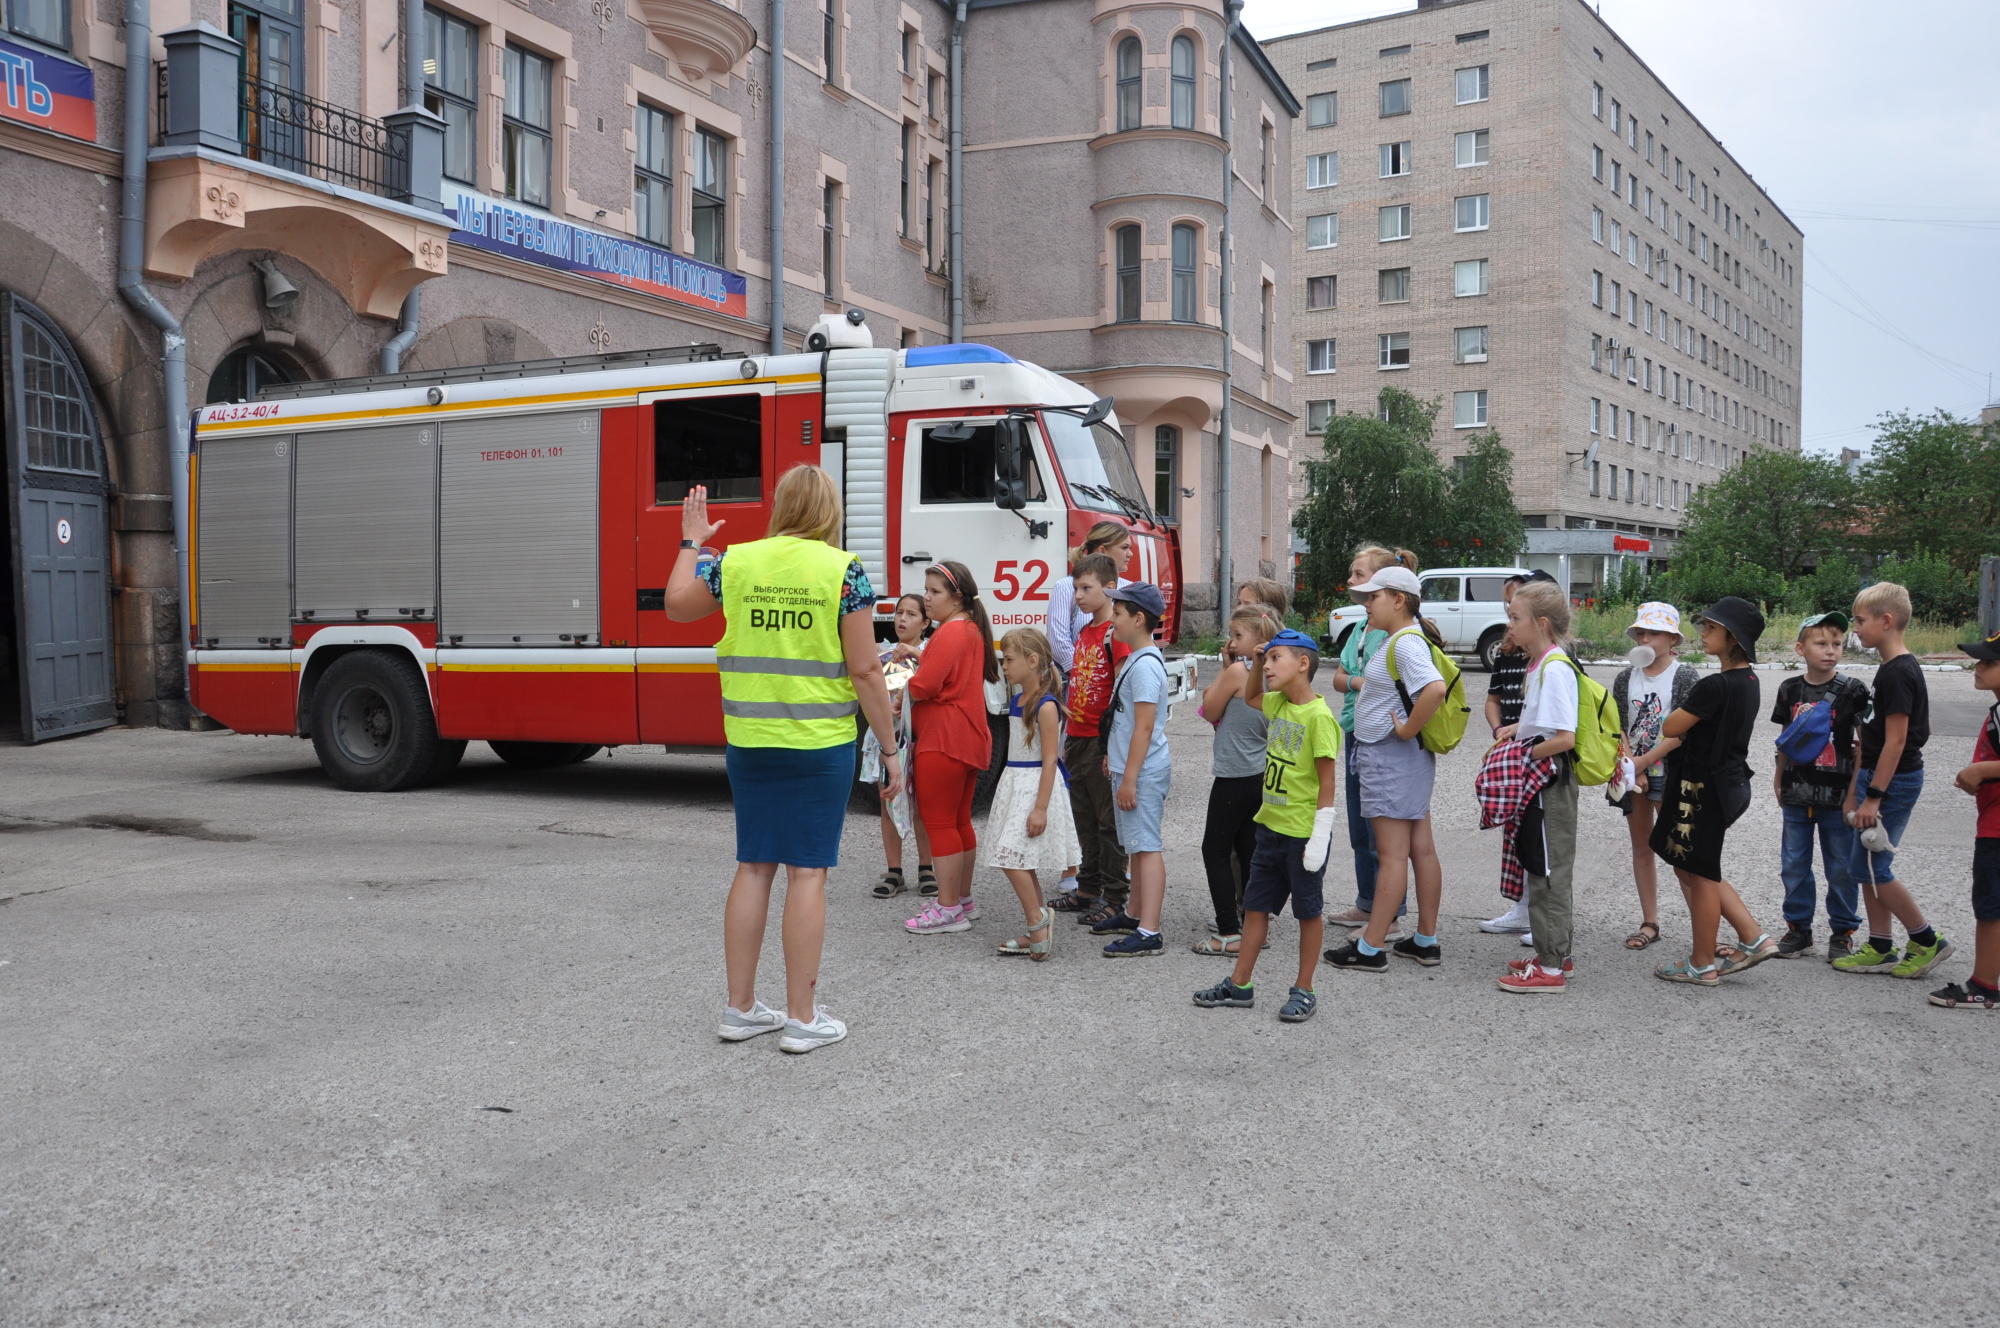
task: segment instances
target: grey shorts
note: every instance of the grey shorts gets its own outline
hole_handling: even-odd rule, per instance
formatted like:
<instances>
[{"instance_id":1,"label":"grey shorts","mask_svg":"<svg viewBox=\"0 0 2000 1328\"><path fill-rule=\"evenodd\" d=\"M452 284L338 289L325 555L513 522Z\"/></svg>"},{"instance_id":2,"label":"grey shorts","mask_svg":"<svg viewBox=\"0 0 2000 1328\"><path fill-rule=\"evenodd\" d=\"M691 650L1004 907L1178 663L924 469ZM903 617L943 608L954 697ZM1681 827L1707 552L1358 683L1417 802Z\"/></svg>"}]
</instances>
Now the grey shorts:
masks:
<instances>
[{"instance_id":1,"label":"grey shorts","mask_svg":"<svg viewBox=\"0 0 2000 1328\"><path fill-rule=\"evenodd\" d=\"M1117 806L1115 794L1122 777L1116 774L1111 777L1115 825L1120 848L1126 854L1163 851L1162 823L1164 804L1170 787L1171 765L1162 764L1156 771L1142 769L1136 782L1136 809L1129 812Z\"/></svg>"},{"instance_id":2,"label":"grey shorts","mask_svg":"<svg viewBox=\"0 0 2000 1328\"><path fill-rule=\"evenodd\" d=\"M1419 820L1429 815L1435 775L1436 758L1424 749L1418 739L1399 740L1393 736L1374 743L1357 743L1353 750L1353 775L1359 783L1361 815L1371 819L1380 817L1405 820Z\"/></svg>"}]
</instances>

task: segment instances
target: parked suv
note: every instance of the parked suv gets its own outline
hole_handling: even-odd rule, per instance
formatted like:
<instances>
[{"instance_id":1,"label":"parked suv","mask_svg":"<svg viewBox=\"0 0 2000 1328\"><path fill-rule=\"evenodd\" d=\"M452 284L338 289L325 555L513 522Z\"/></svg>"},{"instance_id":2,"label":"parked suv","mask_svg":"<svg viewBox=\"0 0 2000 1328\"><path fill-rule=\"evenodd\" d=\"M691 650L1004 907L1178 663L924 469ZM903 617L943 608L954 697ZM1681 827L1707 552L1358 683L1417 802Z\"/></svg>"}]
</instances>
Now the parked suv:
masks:
<instances>
[{"instance_id":1,"label":"parked suv","mask_svg":"<svg viewBox=\"0 0 2000 1328\"><path fill-rule=\"evenodd\" d=\"M1461 655L1476 655L1480 666L1490 670L1507 622L1503 590L1508 577L1529 575L1527 569L1508 567L1459 567L1437 569L1419 574L1423 600L1422 614L1440 629L1448 652ZM1359 605L1346 605L1330 615L1325 642L1330 654L1341 649L1348 633L1365 619L1365 610Z\"/></svg>"}]
</instances>

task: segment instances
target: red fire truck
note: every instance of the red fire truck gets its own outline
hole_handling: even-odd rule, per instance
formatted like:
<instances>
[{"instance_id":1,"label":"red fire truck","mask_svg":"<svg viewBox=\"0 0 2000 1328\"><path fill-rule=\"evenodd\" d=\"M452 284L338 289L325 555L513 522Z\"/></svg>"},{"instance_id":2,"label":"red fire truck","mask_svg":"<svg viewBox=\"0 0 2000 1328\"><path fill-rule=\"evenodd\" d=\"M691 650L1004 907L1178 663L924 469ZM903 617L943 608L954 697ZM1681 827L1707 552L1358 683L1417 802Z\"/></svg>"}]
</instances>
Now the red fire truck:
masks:
<instances>
[{"instance_id":1,"label":"red fire truck","mask_svg":"<svg viewBox=\"0 0 2000 1328\"><path fill-rule=\"evenodd\" d=\"M342 788L383 791L416 787L448 775L473 739L517 765L555 765L622 743L718 750L724 743L715 650L722 619L675 624L663 610L663 590L681 538L680 501L692 485L705 484L725 543L763 537L775 478L794 464L819 463L843 486L846 547L861 559L879 595L878 623L885 636L896 592L922 588L923 569L935 559L958 558L981 576L996 630L1044 623L1049 585L1064 574L1065 553L1093 523L1110 518L1132 528L1136 554L1127 575L1160 584L1168 602L1167 640L1178 631L1180 571L1176 535L1156 517L1107 403L1062 376L978 344L878 350L854 321L822 318L803 354L724 357L713 345L270 387L256 401L202 408L193 435L191 700L238 733L309 735L328 775Z\"/></svg>"}]
</instances>

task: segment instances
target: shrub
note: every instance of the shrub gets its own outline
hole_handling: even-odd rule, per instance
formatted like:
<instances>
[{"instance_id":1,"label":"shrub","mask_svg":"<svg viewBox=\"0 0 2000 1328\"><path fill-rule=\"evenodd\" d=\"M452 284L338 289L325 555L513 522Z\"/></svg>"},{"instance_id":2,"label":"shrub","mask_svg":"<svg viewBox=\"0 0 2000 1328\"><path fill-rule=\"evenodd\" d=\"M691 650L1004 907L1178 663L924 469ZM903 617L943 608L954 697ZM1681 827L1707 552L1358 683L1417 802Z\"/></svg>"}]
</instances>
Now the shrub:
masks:
<instances>
[{"instance_id":1,"label":"shrub","mask_svg":"<svg viewBox=\"0 0 2000 1328\"><path fill-rule=\"evenodd\" d=\"M1788 608L1802 616L1831 611L1849 612L1855 595L1861 585L1861 574L1855 564L1844 555L1830 555L1821 559L1813 573L1794 579L1788 584L1786 602Z\"/></svg>"},{"instance_id":2,"label":"shrub","mask_svg":"<svg viewBox=\"0 0 2000 1328\"><path fill-rule=\"evenodd\" d=\"M1698 553L1676 559L1665 574L1658 579L1657 597L1675 603L1685 614L1706 608L1724 596L1737 596L1768 608L1784 600L1786 586L1782 576L1756 564L1735 559L1720 553Z\"/></svg>"},{"instance_id":3,"label":"shrub","mask_svg":"<svg viewBox=\"0 0 2000 1328\"><path fill-rule=\"evenodd\" d=\"M1977 613L1977 593L1971 576L1954 568L1946 558L1921 547L1909 555L1890 558L1877 567L1872 579L1902 584L1910 593L1914 616L1918 620L1949 624L1962 624Z\"/></svg>"}]
</instances>

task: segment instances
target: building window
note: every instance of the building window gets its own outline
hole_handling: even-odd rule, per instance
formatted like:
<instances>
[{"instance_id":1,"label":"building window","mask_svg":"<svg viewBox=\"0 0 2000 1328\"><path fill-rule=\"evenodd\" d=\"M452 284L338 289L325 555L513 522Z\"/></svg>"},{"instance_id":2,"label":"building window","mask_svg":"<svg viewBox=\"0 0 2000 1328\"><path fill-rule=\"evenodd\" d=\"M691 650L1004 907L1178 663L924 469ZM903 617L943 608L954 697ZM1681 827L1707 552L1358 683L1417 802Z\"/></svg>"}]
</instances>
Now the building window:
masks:
<instances>
[{"instance_id":1,"label":"building window","mask_svg":"<svg viewBox=\"0 0 2000 1328\"><path fill-rule=\"evenodd\" d=\"M504 48L505 101L504 106L504 138L505 192L508 197L546 208L550 200L552 62L546 58L510 44Z\"/></svg>"},{"instance_id":2,"label":"building window","mask_svg":"<svg viewBox=\"0 0 2000 1328\"><path fill-rule=\"evenodd\" d=\"M29 39L49 47L66 51L70 49L69 14L70 0L6 0L7 29L11 34ZM19 95L18 86L24 79L15 78L9 88L10 98Z\"/></svg>"},{"instance_id":3,"label":"building window","mask_svg":"<svg viewBox=\"0 0 2000 1328\"><path fill-rule=\"evenodd\" d=\"M1140 265L1141 231L1138 225L1127 225L1117 229L1114 235L1116 274L1116 321L1125 322L1139 321L1141 315L1141 296Z\"/></svg>"},{"instance_id":4,"label":"building window","mask_svg":"<svg viewBox=\"0 0 2000 1328\"><path fill-rule=\"evenodd\" d=\"M1454 428L1472 428L1485 426L1488 422L1487 405L1487 392L1483 390L1454 392Z\"/></svg>"},{"instance_id":5,"label":"building window","mask_svg":"<svg viewBox=\"0 0 2000 1328\"><path fill-rule=\"evenodd\" d=\"M635 136L636 142L634 188L635 229L639 238L667 247L672 247L672 166L673 116L642 102L635 110Z\"/></svg>"},{"instance_id":6,"label":"building window","mask_svg":"<svg viewBox=\"0 0 2000 1328\"><path fill-rule=\"evenodd\" d=\"M1601 417L1602 403L1600 399L1592 398L1590 402L1590 432L1594 434L1601 432Z\"/></svg>"},{"instance_id":7,"label":"building window","mask_svg":"<svg viewBox=\"0 0 2000 1328\"><path fill-rule=\"evenodd\" d=\"M829 180L823 185L822 208L822 252L823 294L827 300L839 299L841 285L838 270L838 244L840 188L836 182Z\"/></svg>"},{"instance_id":8,"label":"building window","mask_svg":"<svg viewBox=\"0 0 2000 1328\"><path fill-rule=\"evenodd\" d=\"M1614 98L1611 103L1610 121L1613 134L1621 134L1623 125L1622 110L1621 103Z\"/></svg>"},{"instance_id":9,"label":"building window","mask_svg":"<svg viewBox=\"0 0 2000 1328\"><path fill-rule=\"evenodd\" d=\"M1307 309L1324 309L1336 307L1337 279L1334 275L1313 276L1308 279L1306 305Z\"/></svg>"},{"instance_id":10,"label":"building window","mask_svg":"<svg viewBox=\"0 0 2000 1328\"><path fill-rule=\"evenodd\" d=\"M1309 250L1336 247L1338 240L1338 213L1330 213L1307 216L1306 246Z\"/></svg>"},{"instance_id":11,"label":"building window","mask_svg":"<svg viewBox=\"0 0 2000 1328\"><path fill-rule=\"evenodd\" d=\"M1410 334L1406 332L1378 334L1378 370L1404 369L1410 367Z\"/></svg>"},{"instance_id":12,"label":"building window","mask_svg":"<svg viewBox=\"0 0 2000 1328\"><path fill-rule=\"evenodd\" d=\"M1483 102L1489 99L1489 65L1482 65L1456 70L1456 102L1460 105Z\"/></svg>"},{"instance_id":13,"label":"building window","mask_svg":"<svg viewBox=\"0 0 2000 1328\"><path fill-rule=\"evenodd\" d=\"M1470 363L1485 363L1488 357L1488 327L1482 326L1456 328L1456 362L1463 364Z\"/></svg>"},{"instance_id":14,"label":"building window","mask_svg":"<svg viewBox=\"0 0 2000 1328\"><path fill-rule=\"evenodd\" d=\"M1593 83L1591 101L1593 116L1601 119L1603 114L1604 91L1600 84Z\"/></svg>"},{"instance_id":15,"label":"building window","mask_svg":"<svg viewBox=\"0 0 2000 1328\"><path fill-rule=\"evenodd\" d=\"M907 120L901 128L899 175L899 231L905 238L913 235L913 213L912 184L916 126Z\"/></svg>"},{"instance_id":16,"label":"building window","mask_svg":"<svg viewBox=\"0 0 2000 1328\"><path fill-rule=\"evenodd\" d=\"M1379 178L1386 178L1407 175L1411 172L1411 142L1405 142L1382 144L1379 149Z\"/></svg>"},{"instance_id":17,"label":"building window","mask_svg":"<svg viewBox=\"0 0 2000 1328\"><path fill-rule=\"evenodd\" d=\"M828 84L838 82L836 77L839 28L839 0L825 0L822 37L823 77Z\"/></svg>"},{"instance_id":18,"label":"building window","mask_svg":"<svg viewBox=\"0 0 2000 1328\"><path fill-rule=\"evenodd\" d=\"M427 8L424 15L426 48L424 106L445 121L444 175L465 184L477 183L477 94L478 40L475 28L456 18Z\"/></svg>"},{"instance_id":19,"label":"building window","mask_svg":"<svg viewBox=\"0 0 2000 1328\"><path fill-rule=\"evenodd\" d=\"M1192 39L1184 35L1173 38L1170 50L1171 66L1170 101L1171 123L1174 128L1191 129L1195 127L1196 92L1195 47Z\"/></svg>"},{"instance_id":20,"label":"building window","mask_svg":"<svg viewBox=\"0 0 2000 1328\"><path fill-rule=\"evenodd\" d=\"M1590 463L1590 496L1597 497L1601 492L1601 463L1593 459Z\"/></svg>"},{"instance_id":21,"label":"building window","mask_svg":"<svg viewBox=\"0 0 2000 1328\"><path fill-rule=\"evenodd\" d=\"M1116 111L1116 127L1120 132L1140 128L1142 116L1143 84L1143 59L1141 43L1137 37L1127 37L1120 43L1117 54Z\"/></svg>"},{"instance_id":22,"label":"building window","mask_svg":"<svg viewBox=\"0 0 2000 1328\"><path fill-rule=\"evenodd\" d=\"M1337 124L1337 91L1309 95L1307 103L1308 128L1332 127Z\"/></svg>"},{"instance_id":23,"label":"building window","mask_svg":"<svg viewBox=\"0 0 2000 1328\"><path fill-rule=\"evenodd\" d=\"M1275 287L1273 283L1266 281L1261 284L1260 299L1260 329L1259 350L1266 374L1273 369L1271 351L1275 333Z\"/></svg>"},{"instance_id":24,"label":"building window","mask_svg":"<svg viewBox=\"0 0 2000 1328\"><path fill-rule=\"evenodd\" d=\"M1455 200L1455 230L1459 232L1486 230L1490 224L1490 195L1462 196Z\"/></svg>"},{"instance_id":25,"label":"building window","mask_svg":"<svg viewBox=\"0 0 2000 1328\"><path fill-rule=\"evenodd\" d=\"M1385 117L1407 114L1410 110L1410 79L1403 79L1380 83L1380 116Z\"/></svg>"},{"instance_id":26,"label":"building window","mask_svg":"<svg viewBox=\"0 0 2000 1328\"><path fill-rule=\"evenodd\" d=\"M1400 303L1409 301L1410 271L1408 266L1378 271L1378 303Z\"/></svg>"},{"instance_id":27,"label":"building window","mask_svg":"<svg viewBox=\"0 0 2000 1328\"><path fill-rule=\"evenodd\" d=\"M1273 163L1275 158L1274 141L1274 129L1269 121L1260 122L1259 195L1268 201L1271 195L1270 178Z\"/></svg>"},{"instance_id":28,"label":"building window","mask_svg":"<svg viewBox=\"0 0 2000 1328\"><path fill-rule=\"evenodd\" d=\"M1600 182L1604 180L1604 155L1601 147L1593 146L1592 151L1592 177Z\"/></svg>"},{"instance_id":29,"label":"building window","mask_svg":"<svg viewBox=\"0 0 2000 1328\"><path fill-rule=\"evenodd\" d=\"M1595 371L1601 371L1603 347L1603 338L1601 334L1592 334L1591 340L1590 367Z\"/></svg>"},{"instance_id":30,"label":"building window","mask_svg":"<svg viewBox=\"0 0 2000 1328\"><path fill-rule=\"evenodd\" d=\"M693 191L694 256L699 260L720 265L725 262L726 240L727 142L723 137L705 129L697 129L695 136L695 153Z\"/></svg>"},{"instance_id":31,"label":"building window","mask_svg":"<svg viewBox=\"0 0 2000 1328\"><path fill-rule=\"evenodd\" d=\"M1455 154L1456 166L1461 168L1487 164L1490 160L1490 136L1487 130L1459 132L1455 137Z\"/></svg>"},{"instance_id":32,"label":"building window","mask_svg":"<svg viewBox=\"0 0 2000 1328\"><path fill-rule=\"evenodd\" d=\"M905 26L900 31L900 70L906 76L913 77L916 71L916 58L917 34L915 29Z\"/></svg>"},{"instance_id":33,"label":"building window","mask_svg":"<svg viewBox=\"0 0 2000 1328\"><path fill-rule=\"evenodd\" d=\"M940 94L943 80L938 74L930 74L926 81L926 105L928 118L934 122L939 120Z\"/></svg>"},{"instance_id":34,"label":"building window","mask_svg":"<svg viewBox=\"0 0 2000 1328\"><path fill-rule=\"evenodd\" d=\"M1488 293L1488 259L1461 260L1454 264L1454 297L1482 296Z\"/></svg>"},{"instance_id":35,"label":"building window","mask_svg":"<svg viewBox=\"0 0 2000 1328\"><path fill-rule=\"evenodd\" d=\"M1198 274L1197 269L1197 231L1192 225L1178 224L1171 230L1172 262L1172 318L1179 322L1195 322L1197 317Z\"/></svg>"},{"instance_id":36,"label":"building window","mask_svg":"<svg viewBox=\"0 0 2000 1328\"><path fill-rule=\"evenodd\" d=\"M1308 340L1308 374L1330 374L1336 372L1336 340L1332 339Z\"/></svg>"},{"instance_id":37,"label":"building window","mask_svg":"<svg viewBox=\"0 0 2000 1328\"><path fill-rule=\"evenodd\" d=\"M1332 187L1338 184L1338 153L1331 152L1307 156L1306 161L1306 185L1308 189L1315 189Z\"/></svg>"},{"instance_id":38,"label":"building window","mask_svg":"<svg viewBox=\"0 0 2000 1328\"><path fill-rule=\"evenodd\" d=\"M1155 453L1153 506L1156 513L1169 520L1175 519L1178 513L1178 490L1177 486L1180 432L1176 426L1160 424L1155 431Z\"/></svg>"},{"instance_id":39,"label":"building window","mask_svg":"<svg viewBox=\"0 0 2000 1328\"><path fill-rule=\"evenodd\" d=\"M1378 239L1384 242L1411 238L1411 206L1406 204L1381 208L1378 214Z\"/></svg>"},{"instance_id":40,"label":"building window","mask_svg":"<svg viewBox=\"0 0 2000 1328\"><path fill-rule=\"evenodd\" d=\"M925 202L924 206L926 265L934 270L939 267L936 243L937 235L937 215L940 204L940 193L938 183L939 164L934 160L927 163L925 169Z\"/></svg>"},{"instance_id":41,"label":"building window","mask_svg":"<svg viewBox=\"0 0 2000 1328\"><path fill-rule=\"evenodd\" d=\"M1603 293L1604 281L1602 273L1594 270L1591 275L1591 302L1594 307L1603 307Z\"/></svg>"},{"instance_id":42,"label":"building window","mask_svg":"<svg viewBox=\"0 0 2000 1328\"><path fill-rule=\"evenodd\" d=\"M307 377L279 355L261 346L247 346L230 353L219 363L209 380L205 401L209 404L253 401L264 386L302 381ZM85 430L33 428L29 430L31 464L70 470L96 470L92 436ZM23 357L39 369L45 392L49 385L45 377L55 365L31 352ZM45 409L50 405L60 406L60 398L44 397L35 404ZM58 445L53 449L31 445L38 434L45 444L52 440Z\"/></svg>"},{"instance_id":43,"label":"building window","mask_svg":"<svg viewBox=\"0 0 2000 1328\"><path fill-rule=\"evenodd\" d=\"M1332 399L1307 401L1307 411L1306 430L1309 435L1319 436L1323 434L1335 411L1336 402Z\"/></svg>"},{"instance_id":44,"label":"building window","mask_svg":"<svg viewBox=\"0 0 2000 1328\"><path fill-rule=\"evenodd\" d=\"M1593 207L1591 211L1591 237L1595 243L1601 244L1604 242L1605 220L1601 209Z\"/></svg>"}]
</instances>

